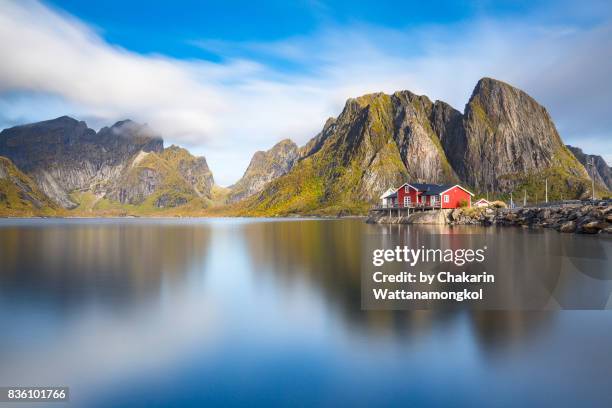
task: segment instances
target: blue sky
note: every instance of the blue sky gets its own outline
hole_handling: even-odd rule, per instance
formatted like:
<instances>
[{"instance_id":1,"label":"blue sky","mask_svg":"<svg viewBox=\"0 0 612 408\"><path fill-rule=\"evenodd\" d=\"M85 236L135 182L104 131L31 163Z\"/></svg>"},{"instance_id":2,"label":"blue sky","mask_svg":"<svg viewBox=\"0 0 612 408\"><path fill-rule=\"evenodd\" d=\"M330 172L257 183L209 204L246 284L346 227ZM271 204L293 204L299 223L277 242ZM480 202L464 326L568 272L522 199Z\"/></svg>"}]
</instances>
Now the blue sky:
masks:
<instances>
[{"instance_id":1,"label":"blue sky","mask_svg":"<svg viewBox=\"0 0 612 408\"><path fill-rule=\"evenodd\" d=\"M242 175L254 150L269 148L286 136L302 144L319 131L327 117L338 115L346 99L370 92L407 89L446 101L462 111L476 81L483 76L496 77L524 89L550 110L564 140L612 160L612 117L608 103L612 90L612 40L611 7L607 2L463 1L412 2L298 1L290 2L120 1L90 2L69 0L44 2L4 0L0 9L0 48L4 59L0 67L0 127L69 114L97 128L128 117L150 124L161 132L168 143L177 143L207 157L218 184L229 185Z\"/></svg>"}]
</instances>

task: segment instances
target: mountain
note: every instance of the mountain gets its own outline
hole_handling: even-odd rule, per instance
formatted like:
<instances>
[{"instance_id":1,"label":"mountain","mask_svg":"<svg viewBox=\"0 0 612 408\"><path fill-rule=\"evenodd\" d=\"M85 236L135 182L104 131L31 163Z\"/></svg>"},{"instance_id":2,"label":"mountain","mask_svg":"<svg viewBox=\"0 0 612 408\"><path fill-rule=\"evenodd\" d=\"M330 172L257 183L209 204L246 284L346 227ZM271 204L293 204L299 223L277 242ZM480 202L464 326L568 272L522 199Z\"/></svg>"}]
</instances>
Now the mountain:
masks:
<instances>
[{"instance_id":1,"label":"mountain","mask_svg":"<svg viewBox=\"0 0 612 408\"><path fill-rule=\"evenodd\" d=\"M292 168L298 157L299 153L298 146L291 140L285 139L275 145L270 149L266 151L257 151L253 156L242 178L230 188L231 192L228 197L228 202L233 203L241 200L261 191L267 183L287 173Z\"/></svg>"},{"instance_id":2,"label":"mountain","mask_svg":"<svg viewBox=\"0 0 612 408\"><path fill-rule=\"evenodd\" d=\"M458 178L451 166L441 144L441 137L447 137L452 133L449 129L456 117L446 104L435 104L424 96L419 96L407 91L390 94L376 93L348 100L341 114L335 119L328 120L320 133L300 149L300 158L286 175L270 182L262 192L254 196L242 205L247 213L258 215L305 213L363 212L371 201L377 198L380 192L393 185L398 185L409 177L414 181L448 183L456 182Z\"/></svg>"},{"instance_id":3,"label":"mountain","mask_svg":"<svg viewBox=\"0 0 612 408\"><path fill-rule=\"evenodd\" d=\"M406 181L434 183L462 183L477 192L505 195L514 190L526 191L529 197L543 196L544 178L548 179L550 198L555 199L585 196L590 188L589 177L584 168L563 143L546 109L524 92L498 80L483 78L477 83L463 114L443 101L432 102L426 97L403 91L392 94L376 93L348 100L339 117L327 121L322 131L300 149L299 158L288 173L268 183L263 190L241 203L241 213L252 215L283 215L297 213L333 214L340 213L363 213L389 186L397 186Z\"/></svg>"},{"instance_id":4,"label":"mountain","mask_svg":"<svg viewBox=\"0 0 612 408\"><path fill-rule=\"evenodd\" d=\"M27 216L45 214L50 214L57 209L56 204L52 201L42 192L38 188L31 178L21 172L8 158L0 157L0 216L14 215Z\"/></svg>"},{"instance_id":5,"label":"mountain","mask_svg":"<svg viewBox=\"0 0 612 408\"><path fill-rule=\"evenodd\" d=\"M206 206L210 198L214 180L205 158L192 156L187 150L172 146L164 150L163 139L147 126L128 120L118 122L97 132L87 127L86 123L64 116L56 119L6 129L0 132L0 155L10 158L19 169L29 176L42 193L63 208L93 211L99 209L118 209L121 205L138 206L151 210L179 206L192 202L199 208Z\"/></svg>"},{"instance_id":6,"label":"mountain","mask_svg":"<svg viewBox=\"0 0 612 408\"><path fill-rule=\"evenodd\" d=\"M612 190L612 169L602 157L598 155L585 154L582 149L568 145L567 147L577 159L587 170L591 175L595 177L595 181L605 186L608 190ZM593 170L589 169L588 164L592 161L595 171L591 173Z\"/></svg>"},{"instance_id":7,"label":"mountain","mask_svg":"<svg viewBox=\"0 0 612 408\"><path fill-rule=\"evenodd\" d=\"M462 153L452 158L452 164L463 182L479 191L506 192L526 189L531 195L543 190L541 180L544 176L549 179L549 184L554 191L567 198L580 196L585 193L589 177L584 168L564 145L548 112L531 97L524 92L503 82L488 78L482 78L477 84L465 109L461 139L457 150Z\"/></svg>"},{"instance_id":8,"label":"mountain","mask_svg":"<svg viewBox=\"0 0 612 408\"><path fill-rule=\"evenodd\" d=\"M158 208L179 207L195 199L210 199L212 187L214 183L213 177L203 157L194 157L185 149L173 145L159 152L150 152L140 151L110 186L104 198L124 204L137 205L144 205L149 208ZM205 200L201 202L205 204Z\"/></svg>"},{"instance_id":9,"label":"mountain","mask_svg":"<svg viewBox=\"0 0 612 408\"><path fill-rule=\"evenodd\" d=\"M78 205L70 197L70 192L87 190L97 194L103 194L107 185L118 177L132 157L140 151L150 152L161 152L163 148L163 140L152 132L147 126L128 121L119 122L109 128L105 127L97 133L83 122L64 116L56 119L6 129L0 132L0 155L10 158L16 166L27 174L35 181L42 191L62 207L73 208Z\"/></svg>"}]
</instances>

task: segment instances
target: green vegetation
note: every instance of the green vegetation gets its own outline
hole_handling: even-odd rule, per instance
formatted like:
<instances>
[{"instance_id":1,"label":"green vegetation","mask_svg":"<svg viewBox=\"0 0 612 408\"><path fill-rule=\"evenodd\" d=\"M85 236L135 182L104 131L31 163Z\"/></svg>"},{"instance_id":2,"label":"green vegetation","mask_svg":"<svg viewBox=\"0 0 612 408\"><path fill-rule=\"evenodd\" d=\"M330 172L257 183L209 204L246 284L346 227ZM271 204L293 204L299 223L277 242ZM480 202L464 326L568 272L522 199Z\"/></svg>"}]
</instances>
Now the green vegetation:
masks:
<instances>
[{"instance_id":1,"label":"green vegetation","mask_svg":"<svg viewBox=\"0 0 612 408\"><path fill-rule=\"evenodd\" d=\"M44 193L40 191L32 179L23 173L7 158L0 157L0 216L4 217L11 216L21 217L40 216L51 216L64 214L58 207Z\"/></svg>"}]
</instances>

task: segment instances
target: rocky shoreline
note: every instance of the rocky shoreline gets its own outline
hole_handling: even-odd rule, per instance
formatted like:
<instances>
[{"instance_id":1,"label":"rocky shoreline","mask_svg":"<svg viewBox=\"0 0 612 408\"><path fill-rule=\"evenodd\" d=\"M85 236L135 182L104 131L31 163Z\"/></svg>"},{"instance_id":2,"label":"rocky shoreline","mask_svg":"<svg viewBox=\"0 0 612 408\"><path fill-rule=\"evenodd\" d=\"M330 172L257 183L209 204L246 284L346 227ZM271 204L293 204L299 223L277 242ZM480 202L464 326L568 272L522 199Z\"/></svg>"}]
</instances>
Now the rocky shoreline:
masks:
<instances>
[{"instance_id":1,"label":"rocky shoreline","mask_svg":"<svg viewBox=\"0 0 612 408\"><path fill-rule=\"evenodd\" d=\"M480 225L487 226L491 225L528 227L539 228L551 228L563 233L597 234L601 233L612 234L612 204L604 205L584 205L568 207L547 207L543 208L533 207L514 209L494 208L490 207L484 208L472 208L418 212L405 216L371 215L366 219L366 223L395 224Z\"/></svg>"}]
</instances>

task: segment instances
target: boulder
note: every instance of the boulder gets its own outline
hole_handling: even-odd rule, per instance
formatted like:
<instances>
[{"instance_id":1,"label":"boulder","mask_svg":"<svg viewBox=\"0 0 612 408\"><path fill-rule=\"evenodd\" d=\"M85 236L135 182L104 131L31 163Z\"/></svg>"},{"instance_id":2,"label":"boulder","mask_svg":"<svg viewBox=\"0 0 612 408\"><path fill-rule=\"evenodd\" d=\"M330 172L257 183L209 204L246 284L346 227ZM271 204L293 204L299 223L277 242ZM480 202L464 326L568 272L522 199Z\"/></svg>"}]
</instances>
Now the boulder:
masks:
<instances>
[{"instance_id":1,"label":"boulder","mask_svg":"<svg viewBox=\"0 0 612 408\"><path fill-rule=\"evenodd\" d=\"M559 231L563 233L572 233L576 231L576 223L573 221L569 221L561 225Z\"/></svg>"},{"instance_id":2,"label":"boulder","mask_svg":"<svg viewBox=\"0 0 612 408\"><path fill-rule=\"evenodd\" d=\"M578 232L589 234L595 234L599 232L601 230L607 228L608 224L604 222L598 221L592 221L582 225L580 231Z\"/></svg>"}]
</instances>

